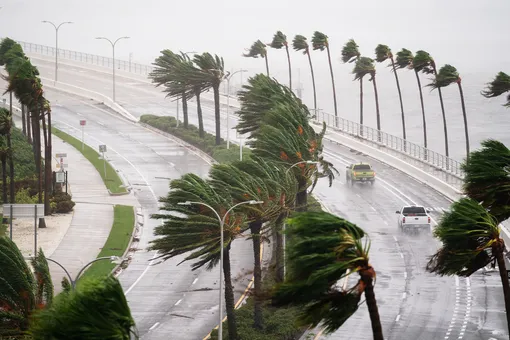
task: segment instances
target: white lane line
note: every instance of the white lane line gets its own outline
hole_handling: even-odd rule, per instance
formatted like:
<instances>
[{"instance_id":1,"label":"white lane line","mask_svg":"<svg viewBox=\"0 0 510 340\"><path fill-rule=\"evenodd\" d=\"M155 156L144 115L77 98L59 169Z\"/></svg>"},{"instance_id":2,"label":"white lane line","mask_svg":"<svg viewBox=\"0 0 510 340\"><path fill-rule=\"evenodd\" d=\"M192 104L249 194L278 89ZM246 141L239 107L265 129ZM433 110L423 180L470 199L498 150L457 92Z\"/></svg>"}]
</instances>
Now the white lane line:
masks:
<instances>
[{"instance_id":1,"label":"white lane line","mask_svg":"<svg viewBox=\"0 0 510 340\"><path fill-rule=\"evenodd\" d=\"M104 123L97 121L96 122L96 123L104 127L106 126Z\"/></svg>"},{"instance_id":2,"label":"white lane line","mask_svg":"<svg viewBox=\"0 0 510 340\"><path fill-rule=\"evenodd\" d=\"M157 321L154 325L149 328L149 331L151 331L157 327L160 323L158 322Z\"/></svg>"},{"instance_id":3,"label":"white lane line","mask_svg":"<svg viewBox=\"0 0 510 340\"><path fill-rule=\"evenodd\" d=\"M175 306L178 306L182 301L182 299L178 300L175 304Z\"/></svg>"},{"instance_id":4,"label":"white lane line","mask_svg":"<svg viewBox=\"0 0 510 340\"><path fill-rule=\"evenodd\" d=\"M400 319L401 315L400 314L398 315L397 316L395 320L397 323Z\"/></svg>"},{"instance_id":5,"label":"white lane line","mask_svg":"<svg viewBox=\"0 0 510 340\"><path fill-rule=\"evenodd\" d=\"M406 299L406 293L405 291L402 295L402 299Z\"/></svg>"},{"instance_id":6,"label":"white lane line","mask_svg":"<svg viewBox=\"0 0 510 340\"><path fill-rule=\"evenodd\" d=\"M197 279L196 277L192 283L193 286L198 280L198 277ZM221 240L221 239L220 238L220 240Z\"/></svg>"},{"instance_id":7,"label":"white lane line","mask_svg":"<svg viewBox=\"0 0 510 340\"><path fill-rule=\"evenodd\" d=\"M407 281L407 276L408 276L407 272L404 272L404 277Z\"/></svg>"},{"instance_id":8,"label":"white lane line","mask_svg":"<svg viewBox=\"0 0 510 340\"><path fill-rule=\"evenodd\" d=\"M373 211L376 212L378 211L372 206L370 206Z\"/></svg>"},{"instance_id":9,"label":"white lane line","mask_svg":"<svg viewBox=\"0 0 510 340\"><path fill-rule=\"evenodd\" d=\"M403 253L400 252L400 256L403 260L404 256Z\"/></svg>"},{"instance_id":10,"label":"white lane line","mask_svg":"<svg viewBox=\"0 0 510 340\"><path fill-rule=\"evenodd\" d=\"M383 221L385 225L389 225L388 222L384 221Z\"/></svg>"},{"instance_id":11,"label":"white lane line","mask_svg":"<svg viewBox=\"0 0 510 340\"><path fill-rule=\"evenodd\" d=\"M356 196L360 198L362 197L357 193L356 192Z\"/></svg>"},{"instance_id":12,"label":"white lane line","mask_svg":"<svg viewBox=\"0 0 510 340\"><path fill-rule=\"evenodd\" d=\"M398 240L396 236L393 236L393 237L396 243L397 241L398 243Z\"/></svg>"}]
</instances>

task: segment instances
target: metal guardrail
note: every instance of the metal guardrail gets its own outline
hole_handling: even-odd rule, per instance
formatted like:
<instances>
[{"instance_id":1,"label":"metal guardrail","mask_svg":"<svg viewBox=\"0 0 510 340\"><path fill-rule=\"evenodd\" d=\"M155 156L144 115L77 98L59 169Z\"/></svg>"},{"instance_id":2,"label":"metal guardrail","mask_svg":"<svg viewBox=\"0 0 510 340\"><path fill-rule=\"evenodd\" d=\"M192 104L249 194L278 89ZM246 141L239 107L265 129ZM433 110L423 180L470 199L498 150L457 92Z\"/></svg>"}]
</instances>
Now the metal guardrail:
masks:
<instances>
[{"instance_id":1,"label":"metal guardrail","mask_svg":"<svg viewBox=\"0 0 510 340\"><path fill-rule=\"evenodd\" d=\"M413 159L424 163L442 171L459 179L463 179L463 173L461 169L461 163L455 160L411 142L405 140L401 138L355 122L323 112L318 112L315 116L315 120L320 123L325 122L327 126L333 128L337 131L365 141L369 142L378 146L382 146L402 154Z\"/></svg>"},{"instance_id":2,"label":"metal guardrail","mask_svg":"<svg viewBox=\"0 0 510 340\"><path fill-rule=\"evenodd\" d=\"M422 146L405 140L401 138L367 126L363 126L353 121L338 117L335 119L334 115L323 112L318 112L315 117L317 122L324 122L330 127L338 131L376 145L386 147L389 154L398 153L412 159L412 163L420 162L433 167L461 180L464 177L460 167L460 162L433 151ZM112 68L113 58L86 53L68 50L59 48L59 58L71 60L90 64L107 68ZM116 59L116 66L121 70L132 73L147 76L154 68L150 66L123 60ZM48 46L20 41L18 41L26 52L50 56L55 56L55 48Z\"/></svg>"},{"instance_id":3,"label":"metal guardrail","mask_svg":"<svg viewBox=\"0 0 510 340\"><path fill-rule=\"evenodd\" d=\"M68 50L59 48L58 51L58 57L61 59L65 59L77 61L94 65L111 68L113 65L113 59L109 57L101 56L87 53ZM130 61L120 60L116 58L115 62L117 69L141 75L147 75L155 69L149 65L144 65ZM55 47L53 47L26 42L21 41L17 41L22 47L25 52L51 56L55 56Z\"/></svg>"}]
</instances>

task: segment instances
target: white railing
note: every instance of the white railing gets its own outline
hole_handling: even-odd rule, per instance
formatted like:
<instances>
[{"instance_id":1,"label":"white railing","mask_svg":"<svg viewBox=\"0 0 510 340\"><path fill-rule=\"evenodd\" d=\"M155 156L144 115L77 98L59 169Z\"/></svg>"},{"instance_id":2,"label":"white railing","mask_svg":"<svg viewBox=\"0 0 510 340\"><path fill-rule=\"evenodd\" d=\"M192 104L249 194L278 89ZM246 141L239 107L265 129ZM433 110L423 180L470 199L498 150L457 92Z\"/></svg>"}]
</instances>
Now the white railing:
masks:
<instances>
[{"instance_id":1,"label":"white railing","mask_svg":"<svg viewBox=\"0 0 510 340\"><path fill-rule=\"evenodd\" d=\"M325 122L327 126L337 131L365 141L375 145L395 151L413 159L431 166L457 178L462 180L463 176L460 162L433 151L425 148L417 144L407 141L401 138L370 127L361 125L355 122L343 118L337 117L331 114L322 112L318 112L315 116L315 120L320 123Z\"/></svg>"},{"instance_id":2,"label":"white railing","mask_svg":"<svg viewBox=\"0 0 510 340\"><path fill-rule=\"evenodd\" d=\"M325 122L327 126L337 131L371 144L376 145L381 148L381 151L391 154L398 153L405 156L408 162L413 163L419 162L432 167L445 173L444 174L434 174L443 181L445 174L454 177L460 181L464 177L460 167L460 162L411 142L405 141L401 138L370 127L360 125L359 123L342 118L335 119L334 115L323 112L318 112L315 118L317 122ZM71 60L101 67L112 68L112 58L81 52L59 49L59 58L64 59ZM121 70L135 74L146 76L153 70L152 66L116 59L116 66ZM26 42L18 41L26 53L34 53L42 55L51 56L55 56L55 48L53 47ZM234 100L231 100L231 106L237 106Z\"/></svg>"}]
</instances>

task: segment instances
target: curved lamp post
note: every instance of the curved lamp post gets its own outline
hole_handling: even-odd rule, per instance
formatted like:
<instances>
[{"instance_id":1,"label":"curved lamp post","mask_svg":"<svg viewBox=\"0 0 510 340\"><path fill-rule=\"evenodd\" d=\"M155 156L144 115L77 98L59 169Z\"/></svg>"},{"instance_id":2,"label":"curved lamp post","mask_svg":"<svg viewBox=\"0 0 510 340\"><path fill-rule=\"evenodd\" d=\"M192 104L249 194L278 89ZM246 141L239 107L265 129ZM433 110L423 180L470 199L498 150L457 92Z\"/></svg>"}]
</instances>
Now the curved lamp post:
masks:
<instances>
[{"instance_id":1,"label":"curved lamp post","mask_svg":"<svg viewBox=\"0 0 510 340\"><path fill-rule=\"evenodd\" d=\"M229 135L230 135L229 126L229 108L230 88L230 80L236 73L240 73L247 72L247 70L241 69L231 73L229 73L224 77L227 81L227 102L226 115L227 123L226 121L227 133L227 149L229 149L230 140Z\"/></svg>"},{"instance_id":2,"label":"curved lamp post","mask_svg":"<svg viewBox=\"0 0 510 340\"><path fill-rule=\"evenodd\" d=\"M191 202L193 201L180 202L177 204L182 205L201 205L206 207L210 209L216 216L220 224L220 277L219 300L219 328L218 339L223 339L222 334L223 322L223 260L224 242L223 235L225 219L233 209L239 206L244 204L248 204L252 205L265 203L262 201L251 200L238 203L233 206L221 217L219 213L211 206L205 203L201 202Z\"/></svg>"},{"instance_id":3,"label":"curved lamp post","mask_svg":"<svg viewBox=\"0 0 510 340\"><path fill-rule=\"evenodd\" d=\"M113 42L109 39L105 37L96 37L96 39L109 41L108 42L112 45L113 55L113 62L112 60L113 66L113 98L112 98L114 103L116 102L115 95L115 47L118 41L124 39L128 39L131 37L125 36L124 37L120 37L118 38Z\"/></svg>"},{"instance_id":4,"label":"curved lamp post","mask_svg":"<svg viewBox=\"0 0 510 340\"><path fill-rule=\"evenodd\" d=\"M113 263L117 264L121 264L123 260L123 259L117 256L111 256L107 257L100 257L93 260L89 262L83 266L75 277L73 280L73 278L67 269L61 264L55 260L48 258L46 258L46 260L56 264L57 265L65 272L69 280L73 290L76 288L76 284L81 275L89 266L95 262L103 260L109 260Z\"/></svg>"},{"instance_id":5,"label":"curved lamp post","mask_svg":"<svg viewBox=\"0 0 510 340\"><path fill-rule=\"evenodd\" d=\"M46 23L52 25L55 29L56 36L55 55L55 83L57 83L58 79L58 32L61 26L65 24L71 24L74 22L63 22L58 25L50 21L45 21L42 21L42 23Z\"/></svg>"}]
</instances>

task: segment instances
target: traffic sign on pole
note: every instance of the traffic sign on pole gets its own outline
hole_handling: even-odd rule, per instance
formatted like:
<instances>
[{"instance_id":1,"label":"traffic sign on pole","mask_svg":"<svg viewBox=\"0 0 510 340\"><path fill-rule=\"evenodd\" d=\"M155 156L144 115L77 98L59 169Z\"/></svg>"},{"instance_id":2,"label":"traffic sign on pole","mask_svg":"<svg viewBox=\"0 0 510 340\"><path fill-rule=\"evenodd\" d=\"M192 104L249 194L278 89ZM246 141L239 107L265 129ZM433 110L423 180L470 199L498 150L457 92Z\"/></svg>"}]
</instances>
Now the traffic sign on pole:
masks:
<instances>
[{"instance_id":1,"label":"traffic sign on pole","mask_svg":"<svg viewBox=\"0 0 510 340\"><path fill-rule=\"evenodd\" d=\"M85 126L86 124L86 120L80 120L80 124L81 126Z\"/></svg>"},{"instance_id":2,"label":"traffic sign on pole","mask_svg":"<svg viewBox=\"0 0 510 340\"><path fill-rule=\"evenodd\" d=\"M58 158L65 158L67 157L67 153L56 153L55 157Z\"/></svg>"}]
</instances>

